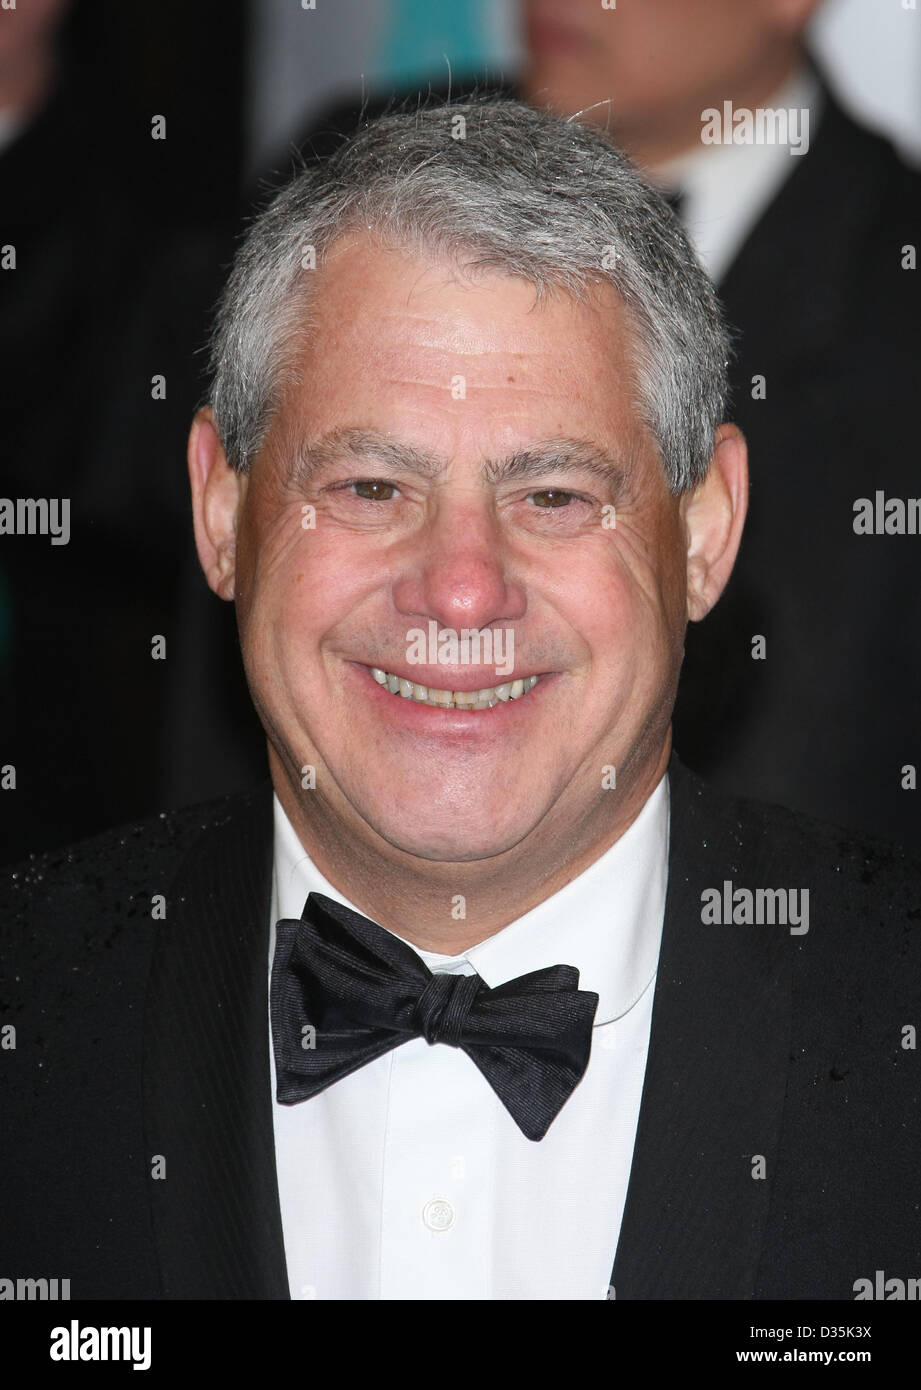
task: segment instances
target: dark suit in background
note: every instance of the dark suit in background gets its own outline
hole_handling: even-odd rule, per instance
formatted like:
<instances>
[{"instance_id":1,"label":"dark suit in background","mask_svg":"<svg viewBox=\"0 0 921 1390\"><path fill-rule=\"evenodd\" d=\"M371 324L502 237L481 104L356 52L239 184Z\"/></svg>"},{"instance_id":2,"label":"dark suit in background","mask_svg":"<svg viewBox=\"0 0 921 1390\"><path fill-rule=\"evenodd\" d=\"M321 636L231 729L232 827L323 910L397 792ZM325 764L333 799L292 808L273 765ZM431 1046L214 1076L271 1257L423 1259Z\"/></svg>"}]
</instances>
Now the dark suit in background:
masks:
<instances>
[{"instance_id":1,"label":"dark suit in background","mask_svg":"<svg viewBox=\"0 0 921 1390\"><path fill-rule=\"evenodd\" d=\"M912 1278L921 1267L917 1180L921 1103L917 1053L902 1047L904 1025L917 1020L919 865L886 846L871 846L782 810L720 798L672 758L669 882L648 1060L630 1185L612 1279L618 1299L854 1298L854 1282L881 1270ZM288 1298L274 1159L267 1020L267 971L272 854L271 793L263 790L104 835L65 854L42 856L4 879L0 917L5 926L1 1021L16 1026L16 1051L4 1051L0 1212L5 1270L21 1275L69 1277L72 1298ZM702 924L700 894L729 880L738 886L810 889L809 931L793 936L785 925ZM166 896L166 918L151 919L154 894Z\"/></svg>"},{"instance_id":2,"label":"dark suit in background","mask_svg":"<svg viewBox=\"0 0 921 1390\"><path fill-rule=\"evenodd\" d=\"M689 763L725 790L749 794L921 845L921 792L902 790L902 766L921 762L921 536L855 535L853 502L881 491L902 499L921 496L916 398L921 374L921 298L917 271L902 269L903 247L921 240L921 178L902 164L888 143L853 123L827 91L825 110L808 154L792 160L793 172L748 238L719 287L726 314L736 333L730 414L750 443L751 502L739 558L723 598L705 621L689 628L675 727L676 744ZM758 633L767 639L767 660L752 660L752 637ZM752 377L766 377L766 399L753 399Z\"/></svg>"}]
</instances>

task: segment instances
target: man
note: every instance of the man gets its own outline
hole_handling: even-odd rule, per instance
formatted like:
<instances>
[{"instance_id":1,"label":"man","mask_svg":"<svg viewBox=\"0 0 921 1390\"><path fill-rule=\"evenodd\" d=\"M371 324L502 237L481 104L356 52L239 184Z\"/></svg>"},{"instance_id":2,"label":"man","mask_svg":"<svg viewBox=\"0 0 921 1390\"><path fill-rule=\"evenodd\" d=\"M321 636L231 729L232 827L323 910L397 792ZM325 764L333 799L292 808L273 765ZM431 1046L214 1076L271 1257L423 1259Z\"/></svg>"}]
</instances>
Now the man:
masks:
<instances>
[{"instance_id":1,"label":"man","mask_svg":"<svg viewBox=\"0 0 921 1390\"><path fill-rule=\"evenodd\" d=\"M703 619L726 583L743 529L747 486L744 438L723 416L726 343L712 291L670 210L601 133L512 101L435 107L375 122L281 193L241 248L218 314L211 399L191 428L189 461L199 557L211 588L235 604L248 682L268 738L272 787L135 826L19 868L7 886L6 1080L3 1215L9 1266L61 1271L76 1297L365 1299L850 1298L875 1270L917 1270L921 1240L913 1196L918 1086L913 1050L918 872L893 849L865 846L784 811L718 799L671 755L670 721L687 619Z\"/></svg>"},{"instance_id":2,"label":"man","mask_svg":"<svg viewBox=\"0 0 921 1390\"><path fill-rule=\"evenodd\" d=\"M900 505L917 496L914 388L919 368L917 323L921 314L913 255L921 219L921 178L901 162L889 143L854 123L807 52L804 36L818 0L653 0L607 8L592 0L522 0L525 62L513 90L534 103L602 125L677 204L702 262L718 288L733 340L730 373L731 412L748 440L753 482L750 515L737 567L713 620L691 631L676 709L676 733L686 761L724 791L757 796L917 847L921 842L916 713L921 685L918 645L909 637L921 624L916 537L898 532ZM342 134L386 104L373 98L328 113L300 140L305 153L332 151ZM873 503L874 529L863 532L861 498ZM890 534L874 525L891 502ZM244 737L222 748L228 763Z\"/></svg>"}]
</instances>

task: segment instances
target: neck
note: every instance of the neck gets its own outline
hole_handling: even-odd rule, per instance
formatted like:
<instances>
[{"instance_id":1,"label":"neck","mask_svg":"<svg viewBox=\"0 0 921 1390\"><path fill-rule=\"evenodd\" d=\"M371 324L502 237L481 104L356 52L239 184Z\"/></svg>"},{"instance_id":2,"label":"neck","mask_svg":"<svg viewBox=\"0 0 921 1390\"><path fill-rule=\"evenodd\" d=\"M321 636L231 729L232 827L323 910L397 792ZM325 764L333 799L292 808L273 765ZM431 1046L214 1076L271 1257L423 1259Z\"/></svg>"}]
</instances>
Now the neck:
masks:
<instances>
[{"instance_id":1,"label":"neck","mask_svg":"<svg viewBox=\"0 0 921 1390\"><path fill-rule=\"evenodd\" d=\"M270 744L269 759L275 791L306 853L328 881L363 913L421 949L456 956L509 925L575 879L623 835L639 814L667 768L671 745L669 730L657 756L647 760L620 792L605 792L607 813L602 824L596 807L588 807L581 822L568 821L565 831L551 813L519 845L487 859L460 862L427 860L395 848L358 819L350 807L340 808L318 798L318 792L301 793L299 777L290 773ZM464 916L459 915L458 895L463 899Z\"/></svg>"}]
</instances>

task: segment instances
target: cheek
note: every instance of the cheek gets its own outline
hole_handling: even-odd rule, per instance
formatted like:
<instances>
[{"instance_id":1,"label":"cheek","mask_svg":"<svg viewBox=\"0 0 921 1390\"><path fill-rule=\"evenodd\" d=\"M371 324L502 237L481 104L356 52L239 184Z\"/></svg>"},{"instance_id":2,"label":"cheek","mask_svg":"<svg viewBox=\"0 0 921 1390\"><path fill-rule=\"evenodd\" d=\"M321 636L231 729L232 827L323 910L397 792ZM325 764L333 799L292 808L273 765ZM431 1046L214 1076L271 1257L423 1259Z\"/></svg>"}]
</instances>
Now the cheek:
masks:
<instances>
[{"instance_id":1,"label":"cheek","mask_svg":"<svg viewBox=\"0 0 921 1390\"><path fill-rule=\"evenodd\" d=\"M617 558L628 585L636 590L650 615L658 614L660 622L671 628L683 613L686 581L686 540L679 509L671 498L665 497L660 503L625 516L623 526L618 516Z\"/></svg>"},{"instance_id":2,"label":"cheek","mask_svg":"<svg viewBox=\"0 0 921 1390\"><path fill-rule=\"evenodd\" d=\"M605 684L623 690L638 683L654 685L662 680L662 673L680 652L684 610L684 579L678 550L673 535L650 547L639 530L634 533L625 525L600 565L590 565L569 577L568 621L585 641L595 670L604 673Z\"/></svg>"},{"instance_id":3,"label":"cheek","mask_svg":"<svg viewBox=\"0 0 921 1390\"><path fill-rule=\"evenodd\" d=\"M371 623L370 604L379 587L379 568L369 564L367 554L356 554L352 563L346 549L314 530L301 526L301 510L296 506L274 520L272 526L240 536L244 579L237 596L238 620L242 647L249 671L258 673L259 681L279 681L300 701L309 687L315 700L323 683L324 655L338 650L335 633L352 633L361 614L365 627Z\"/></svg>"},{"instance_id":4,"label":"cheek","mask_svg":"<svg viewBox=\"0 0 921 1390\"><path fill-rule=\"evenodd\" d=\"M274 514L268 523L249 512L238 529L236 567L236 600L238 623L244 651L265 651L278 645L278 635L283 630L300 631L315 595L315 586L307 583L308 567L304 553L304 533L300 524L300 514L289 508Z\"/></svg>"}]
</instances>

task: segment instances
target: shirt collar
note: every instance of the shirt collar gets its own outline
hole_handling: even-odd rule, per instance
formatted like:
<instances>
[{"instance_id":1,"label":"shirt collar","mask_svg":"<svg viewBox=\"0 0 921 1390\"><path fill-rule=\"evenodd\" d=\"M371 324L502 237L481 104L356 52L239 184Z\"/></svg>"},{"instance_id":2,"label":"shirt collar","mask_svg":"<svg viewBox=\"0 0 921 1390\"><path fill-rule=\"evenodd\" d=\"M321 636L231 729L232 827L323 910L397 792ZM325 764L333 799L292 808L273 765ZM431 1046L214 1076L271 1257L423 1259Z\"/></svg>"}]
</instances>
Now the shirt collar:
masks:
<instances>
[{"instance_id":1,"label":"shirt collar","mask_svg":"<svg viewBox=\"0 0 921 1390\"><path fill-rule=\"evenodd\" d=\"M655 977L664 911L668 867L669 801L667 776L663 776L634 822L616 842L570 883L491 937L457 956L448 956L413 948L430 970L466 974L475 970L491 989L526 973L558 964L572 965L579 970L579 987L600 994L595 1026L613 1021L631 1010ZM309 892L319 892L357 912L361 910L330 884L305 852L276 795L274 802L274 842L275 876L272 918L299 918Z\"/></svg>"}]
</instances>

